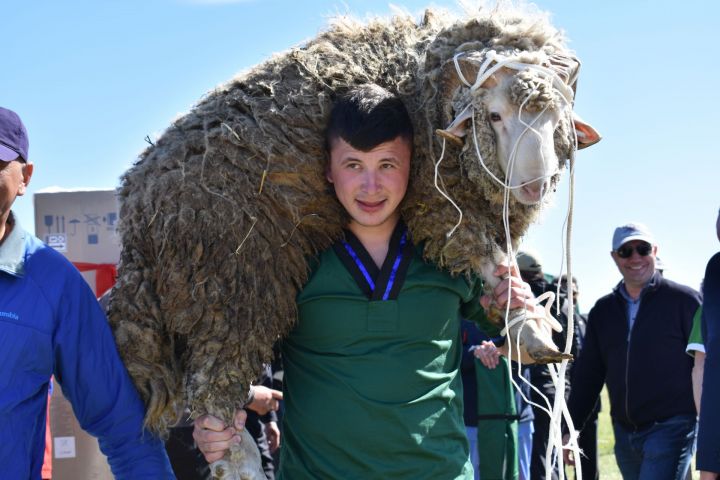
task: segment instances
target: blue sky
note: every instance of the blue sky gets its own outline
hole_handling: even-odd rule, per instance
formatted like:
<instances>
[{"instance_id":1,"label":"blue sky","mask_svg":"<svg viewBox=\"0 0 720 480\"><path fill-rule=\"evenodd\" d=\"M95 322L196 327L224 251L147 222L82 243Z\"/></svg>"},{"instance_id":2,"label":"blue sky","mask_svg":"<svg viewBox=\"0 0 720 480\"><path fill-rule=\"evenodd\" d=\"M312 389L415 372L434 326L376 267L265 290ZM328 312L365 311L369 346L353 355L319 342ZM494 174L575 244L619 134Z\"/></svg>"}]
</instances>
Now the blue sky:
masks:
<instances>
[{"instance_id":1,"label":"blue sky","mask_svg":"<svg viewBox=\"0 0 720 480\"><path fill-rule=\"evenodd\" d=\"M391 12L388 1L159 0L9 1L3 7L2 73L0 77L0 104L19 112L30 132L30 156L37 166L28 196L17 201L15 211L26 228L33 229L32 193L50 186L112 188L145 146L145 136L157 137L177 115L188 110L205 92L239 72L316 35L333 14L348 12L360 17ZM630 220L645 222L657 237L668 277L698 288L707 259L719 248L713 227L720 202L715 116L720 102L716 84L720 78L715 48L719 8L715 2L650 0L593 2L542 0L534 3L551 13L555 24L564 30L583 63L575 109L605 136L601 143L578 154L572 249L573 271L581 283L581 306L586 310L620 279L609 255L613 227ZM563 180L555 202L524 242L541 253L547 272L558 272L562 255L562 224L567 208L567 178ZM430 4L456 9L454 1L406 0L393 3L419 15Z\"/></svg>"}]
</instances>

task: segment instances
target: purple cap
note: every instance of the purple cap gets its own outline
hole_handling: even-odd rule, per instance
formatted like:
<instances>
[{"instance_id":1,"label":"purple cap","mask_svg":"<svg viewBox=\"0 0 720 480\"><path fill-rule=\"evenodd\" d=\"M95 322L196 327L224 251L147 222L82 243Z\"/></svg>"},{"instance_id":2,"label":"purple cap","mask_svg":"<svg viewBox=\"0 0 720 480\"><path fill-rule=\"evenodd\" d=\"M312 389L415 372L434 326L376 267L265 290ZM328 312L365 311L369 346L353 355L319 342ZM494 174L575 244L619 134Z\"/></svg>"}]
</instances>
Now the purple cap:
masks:
<instances>
[{"instance_id":1,"label":"purple cap","mask_svg":"<svg viewBox=\"0 0 720 480\"><path fill-rule=\"evenodd\" d=\"M628 223L615 229L612 242L612 247L613 251L617 251L623 244L633 240L639 240L644 241L652 245L656 245L654 239L648 228L644 225L640 223Z\"/></svg>"},{"instance_id":2,"label":"purple cap","mask_svg":"<svg viewBox=\"0 0 720 480\"><path fill-rule=\"evenodd\" d=\"M19 159L26 162L28 157L29 142L28 138L27 131L20 118L16 113L10 110L0 107L0 160L7 162Z\"/></svg>"}]
</instances>

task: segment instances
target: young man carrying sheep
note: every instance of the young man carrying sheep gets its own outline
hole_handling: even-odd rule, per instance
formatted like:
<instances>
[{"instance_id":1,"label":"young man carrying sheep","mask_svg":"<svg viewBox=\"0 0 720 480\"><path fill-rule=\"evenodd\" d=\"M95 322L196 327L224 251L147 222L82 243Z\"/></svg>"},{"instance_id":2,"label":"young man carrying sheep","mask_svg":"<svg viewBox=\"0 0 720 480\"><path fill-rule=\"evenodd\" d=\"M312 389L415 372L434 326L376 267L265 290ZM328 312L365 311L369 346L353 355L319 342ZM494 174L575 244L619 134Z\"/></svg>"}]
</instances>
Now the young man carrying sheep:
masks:
<instances>
[{"instance_id":1,"label":"young man carrying sheep","mask_svg":"<svg viewBox=\"0 0 720 480\"><path fill-rule=\"evenodd\" d=\"M480 322L485 320L479 296L480 281L453 277L422 259L421 250L414 245L399 212L410 177L413 129L403 102L377 86L358 87L335 103L325 135L329 159L326 177L349 216L344 239L319 255L309 280L297 298L299 321L283 344L285 391L284 437L278 479L353 478L473 479L462 417L462 397L458 369L460 361L460 315ZM209 415L196 419L194 437L209 462L220 459L232 443L240 440L237 431L243 428L244 414L240 412L231 428ZM500 282L492 298L481 299L486 307L492 300L504 308L508 298L513 308L532 302L532 292L513 270L510 282ZM500 267L495 274L506 275L508 269Z\"/></svg>"}]
</instances>

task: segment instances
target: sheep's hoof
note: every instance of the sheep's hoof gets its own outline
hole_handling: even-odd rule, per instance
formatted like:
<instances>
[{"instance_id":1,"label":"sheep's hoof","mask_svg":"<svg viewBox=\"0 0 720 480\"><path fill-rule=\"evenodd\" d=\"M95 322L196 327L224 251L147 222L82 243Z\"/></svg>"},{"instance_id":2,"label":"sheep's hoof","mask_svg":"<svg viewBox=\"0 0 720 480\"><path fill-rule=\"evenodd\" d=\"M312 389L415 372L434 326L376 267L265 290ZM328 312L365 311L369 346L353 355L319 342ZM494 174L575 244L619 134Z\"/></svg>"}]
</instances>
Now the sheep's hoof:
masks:
<instances>
[{"instance_id":1,"label":"sheep's hoof","mask_svg":"<svg viewBox=\"0 0 720 480\"><path fill-rule=\"evenodd\" d=\"M573 355L564 353L550 348L543 348L532 351L528 350L528 355L538 364L560 363L563 360L573 360Z\"/></svg>"},{"instance_id":2,"label":"sheep's hoof","mask_svg":"<svg viewBox=\"0 0 720 480\"><path fill-rule=\"evenodd\" d=\"M213 480L266 480L266 476L262 468L260 454L256 445L252 437L246 430L241 430L241 441L240 445L233 445L223 458L214 462L210 466L211 474Z\"/></svg>"}]
</instances>

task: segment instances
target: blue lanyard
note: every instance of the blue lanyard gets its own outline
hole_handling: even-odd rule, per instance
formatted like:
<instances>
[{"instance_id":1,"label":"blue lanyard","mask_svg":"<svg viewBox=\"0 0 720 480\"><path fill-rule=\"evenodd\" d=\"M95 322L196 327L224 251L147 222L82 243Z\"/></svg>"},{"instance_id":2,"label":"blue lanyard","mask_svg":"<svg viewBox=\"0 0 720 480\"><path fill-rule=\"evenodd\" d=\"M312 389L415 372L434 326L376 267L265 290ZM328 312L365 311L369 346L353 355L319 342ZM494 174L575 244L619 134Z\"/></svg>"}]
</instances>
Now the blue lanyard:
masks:
<instances>
[{"instance_id":1,"label":"blue lanyard","mask_svg":"<svg viewBox=\"0 0 720 480\"><path fill-rule=\"evenodd\" d=\"M396 278L397 273L403 257L403 249L407 242L407 229L401 237L399 246L384 294L382 300L384 301L388 299ZM375 283L364 264L350 244L346 241L342 240L343 245L355 263L370 287L371 292L375 292Z\"/></svg>"}]
</instances>

